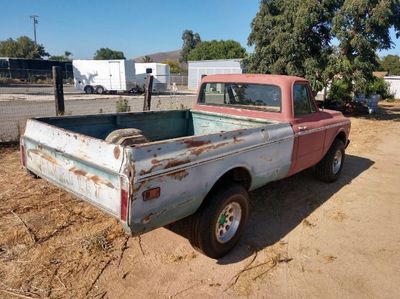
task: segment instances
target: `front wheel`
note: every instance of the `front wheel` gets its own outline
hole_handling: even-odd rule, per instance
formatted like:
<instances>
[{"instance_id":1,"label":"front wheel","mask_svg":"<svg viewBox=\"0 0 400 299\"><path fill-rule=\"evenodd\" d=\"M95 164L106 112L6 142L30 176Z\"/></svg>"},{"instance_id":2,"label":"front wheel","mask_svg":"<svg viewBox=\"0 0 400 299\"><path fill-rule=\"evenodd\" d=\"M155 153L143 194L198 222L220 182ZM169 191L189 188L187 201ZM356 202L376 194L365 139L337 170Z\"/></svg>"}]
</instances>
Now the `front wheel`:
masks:
<instances>
[{"instance_id":1,"label":"front wheel","mask_svg":"<svg viewBox=\"0 0 400 299\"><path fill-rule=\"evenodd\" d=\"M233 249L240 237L244 229L247 222L249 210L249 201L247 192L240 184L233 184L219 189L215 193L210 195L207 200L192 217L192 227L190 235L190 242L195 248L209 257L213 258L217 258L221 257Z\"/></svg>"},{"instance_id":2,"label":"front wheel","mask_svg":"<svg viewBox=\"0 0 400 299\"><path fill-rule=\"evenodd\" d=\"M336 138L328 151L322 160L316 165L315 169L315 173L318 179L325 182L332 182L336 181L339 177L344 163L345 153L345 146L343 142Z\"/></svg>"}]
</instances>

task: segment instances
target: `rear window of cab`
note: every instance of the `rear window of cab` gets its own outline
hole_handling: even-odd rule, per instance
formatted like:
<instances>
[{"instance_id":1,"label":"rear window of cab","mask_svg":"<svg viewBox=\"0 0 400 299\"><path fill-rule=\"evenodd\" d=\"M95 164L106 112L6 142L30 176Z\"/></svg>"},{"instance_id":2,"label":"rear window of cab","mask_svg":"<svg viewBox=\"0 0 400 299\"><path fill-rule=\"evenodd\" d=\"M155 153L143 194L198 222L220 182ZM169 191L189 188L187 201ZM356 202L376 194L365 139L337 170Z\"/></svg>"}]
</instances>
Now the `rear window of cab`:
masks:
<instances>
[{"instance_id":1,"label":"rear window of cab","mask_svg":"<svg viewBox=\"0 0 400 299\"><path fill-rule=\"evenodd\" d=\"M281 91L280 87L275 85L259 84L237 83L212 83L205 83L201 86L199 98L199 104L240 108L273 112L281 112Z\"/></svg>"}]
</instances>

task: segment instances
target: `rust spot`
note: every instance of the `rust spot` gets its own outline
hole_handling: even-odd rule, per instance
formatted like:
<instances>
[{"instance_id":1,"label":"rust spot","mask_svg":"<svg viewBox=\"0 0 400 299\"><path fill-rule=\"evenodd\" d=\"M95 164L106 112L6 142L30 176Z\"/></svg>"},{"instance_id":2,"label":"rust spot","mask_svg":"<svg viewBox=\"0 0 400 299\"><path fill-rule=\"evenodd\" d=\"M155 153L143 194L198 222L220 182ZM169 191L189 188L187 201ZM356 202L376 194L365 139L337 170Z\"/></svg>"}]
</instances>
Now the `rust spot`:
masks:
<instances>
[{"instance_id":1,"label":"rust spot","mask_svg":"<svg viewBox=\"0 0 400 299\"><path fill-rule=\"evenodd\" d=\"M105 180L101 178L96 175L89 177L90 181L91 180L96 184L101 184L105 185L110 188L114 188L114 187L111 182Z\"/></svg>"},{"instance_id":2,"label":"rust spot","mask_svg":"<svg viewBox=\"0 0 400 299\"><path fill-rule=\"evenodd\" d=\"M28 155L30 158L31 153L35 154L53 164L58 164L57 160L51 156L40 151L41 150L33 149L28 149Z\"/></svg>"},{"instance_id":3,"label":"rust spot","mask_svg":"<svg viewBox=\"0 0 400 299\"><path fill-rule=\"evenodd\" d=\"M72 167L68 170L79 176L86 176L87 174L88 173L84 171L84 170L76 168L77 167Z\"/></svg>"},{"instance_id":4,"label":"rust spot","mask_svg":"<svg viewBox=\"0 0 400 299\"><path fill-rule=\"evenodd\" d=\"M150 222L153 217L158 216L162 214L168 210L164 209L158 212L154 212L149 214L142 219L142 223L145 223L143 224Z\"/></svg>"},{"instance_id":5,"label":"rust spot","mask_svg":"<svg viewBox=\"0 0 400 299\"><path fill-rule=\"evenodd\" d=\"M184 159L186 160L170 160L165 167L165 169L166 169L178 166L184 164L188 163L191 161L188 159Z\"/></svg>"},{"instance_id":6,"label":"rust spot","mask_svg":"<svg viewBox=\"0 0 400 299\"><path fill-rule=\"evenodd\" d=\"M183 144L186 144L188 148L195 147L197 147L209 144L212 142L208 140L209 141L195 140L187 140L183 142L185 143Z\"/></svg>"},{"instance_id":7,"label":"rust spot","mask_svg":"<svg viewBox=\"0 0 400 299\"><path fill-rule=\"evenodd\" d=\"M114 154L115 159L118 159L120 155L120 150L119 146L115 146L117 147L114 147L114 152L113 150Z\"/></svg>"},{"instance_id":8,"label":"rust spot","mask_svg":"<svg viewBox=\"0 0 400 299\"><path fill-rule=\"evenodd\" d=\"M145 175L150 173L154 170L153 169L160 165L160 161L156 160L158 159L154 159L152 160L151 161L151 162L153 166L151 167L147 170L142 169L139 173L140 176Z\"/></svg>"},{"instance_id":9,"label":"rust spot","mask_svg":"<svg viewBox=\"0 0 400 299\"><path fill-rule=\"evenodd\" d=\"M215 145L211 145L190 150L190 153L197 156L204 152L214 149L216 149L220 147L222 147L229 144L228 142L223 142L225 143L220 143Z\"/></svg>"},{"instance_id":10,"label":"rust spot","mask_svg":"<svg viewBox=\"0 0 400 299\"><path fill-rule=\"evenodd\" d=\"M234 135L233 140L234 143L238 143L244 141L244 139L240 139L235 136Z\"/></svg>"},{"instance_id":11,"label":"rust spot","mask_svg":"<svg viewBox=\"0 0 400 299\"><path fill-rule=\"evenodd\" d=\"M148 181L142 181L142 183L141 181L136 189L133 183L132 187L132 192L134 192L134 193L140 190Z\"/></svg>"},{"instance_id":12,"label":"rust spot","mask_svg":"<svg viewBox=\"0 0 400 299\"><path fill-rule=\"evenodd\" d=\"M189 173L185 170L180 170L182 171L174 172L167 175L170 176L180 181L187 176L188 176Z\"/></svg>"}]
</instances>

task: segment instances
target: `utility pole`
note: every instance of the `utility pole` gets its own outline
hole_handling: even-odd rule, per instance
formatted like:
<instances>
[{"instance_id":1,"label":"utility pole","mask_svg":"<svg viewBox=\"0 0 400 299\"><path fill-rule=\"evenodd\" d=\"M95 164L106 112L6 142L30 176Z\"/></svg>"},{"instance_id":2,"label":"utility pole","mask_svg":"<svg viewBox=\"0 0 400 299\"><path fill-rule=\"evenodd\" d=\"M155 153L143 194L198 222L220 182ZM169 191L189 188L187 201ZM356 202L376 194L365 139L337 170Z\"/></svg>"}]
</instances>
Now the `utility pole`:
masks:
<instances>
[{"instance_id":1,"label":"utility pole","mask_svg":"<svg viewBox=\"0 0 400 299\"><path fill-rule=\"evenodd\" d=\"M37 44L36 31L36 24L38 24L38 20L36 19L40 16L35 15L31 15L30 17L33 21L34 35L34 39L35 45Z\"/></svg>"}]
</instances>

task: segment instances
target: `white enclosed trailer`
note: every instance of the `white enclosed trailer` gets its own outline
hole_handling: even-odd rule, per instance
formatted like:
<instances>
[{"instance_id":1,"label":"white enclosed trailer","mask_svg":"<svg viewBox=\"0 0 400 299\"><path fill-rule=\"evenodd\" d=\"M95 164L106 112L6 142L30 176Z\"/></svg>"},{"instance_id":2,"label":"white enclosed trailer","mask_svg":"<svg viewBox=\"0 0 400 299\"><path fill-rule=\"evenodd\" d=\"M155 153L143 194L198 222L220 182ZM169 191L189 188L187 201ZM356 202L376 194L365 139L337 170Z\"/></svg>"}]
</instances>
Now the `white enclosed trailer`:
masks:
<instances>
[{"instance_id":1,"label":"white enclosed trailer","mask_svg":"<svg viewBox=\"0 0 400 299\"><path fill-rule=\"evenodd\" d=\"M135 63L136 80L139 86L143 87L148 76L153 74L153 92L161 92L167 90L170 84L170 68L168 64L158 63Z\"/></svg>"},{"instance_id":2,"label":"white enclosed trailer","mask_svg":"<svg viewBox=\"0 0 400 299\"><path fill-rule=\"evenodd\" d=\"M83 91L87 93L102 93L110 91L116 92L117 91L129 91L136 87L137 83L135 77L135 63L131 60L73 60L73 71L75 88Z\"/></svg>"},{"instance_id":3,"label":"white enclosed trailer","mask_svg":"<svg viewBox=\"0 0 400 299\"><path fill-rule=\"evenodd\" d=\"M389 83L390 92L393 94L395 99L400 99L400 76L385 76L384 78L385 82Z\"/></svg>"},{"instance_id":4,"label":"white enclosed trailer","mask_svg":"<svg viewBox=\"0 0 400 299\"><path fill-rule=\"evenodd\" d=\"M204 75L219 74L240 74L244 72L242 64L242 59L222 59L220 60L212 60L192 61L188 61L188 89L193 90L197 90L199 86L201 80Z\"/></svg>"}]
</instances>

